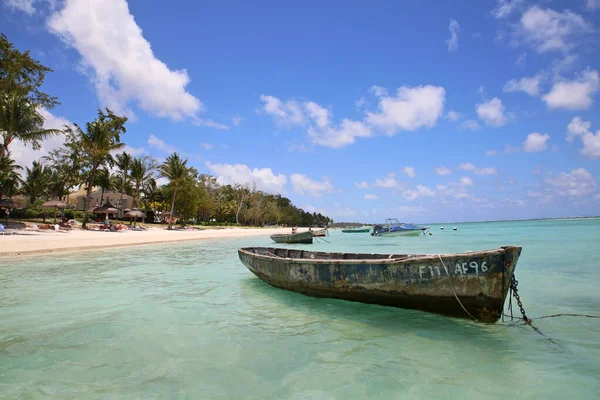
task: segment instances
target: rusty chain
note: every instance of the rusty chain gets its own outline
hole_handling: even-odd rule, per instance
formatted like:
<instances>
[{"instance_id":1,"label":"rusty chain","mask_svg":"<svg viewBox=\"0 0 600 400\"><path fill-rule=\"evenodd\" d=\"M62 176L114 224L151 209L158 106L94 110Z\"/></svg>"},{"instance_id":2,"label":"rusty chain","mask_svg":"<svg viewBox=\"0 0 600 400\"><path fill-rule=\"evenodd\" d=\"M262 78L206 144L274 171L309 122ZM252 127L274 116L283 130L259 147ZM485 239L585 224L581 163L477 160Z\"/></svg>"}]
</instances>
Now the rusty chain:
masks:
<instances>
[{"instance_id":1,"label":"rusty chain","mask_svg":"<svg viewBox=\"0 0 600 400\"><path fill-rule=\"evenodd\" d=\"M518 282L513 274L511 278L510 287L510 288L519 308L520 311L525 322L525 324L531 324L532 320L528 318L524 309L518 293Z\"/></svg>"}]
</instances>

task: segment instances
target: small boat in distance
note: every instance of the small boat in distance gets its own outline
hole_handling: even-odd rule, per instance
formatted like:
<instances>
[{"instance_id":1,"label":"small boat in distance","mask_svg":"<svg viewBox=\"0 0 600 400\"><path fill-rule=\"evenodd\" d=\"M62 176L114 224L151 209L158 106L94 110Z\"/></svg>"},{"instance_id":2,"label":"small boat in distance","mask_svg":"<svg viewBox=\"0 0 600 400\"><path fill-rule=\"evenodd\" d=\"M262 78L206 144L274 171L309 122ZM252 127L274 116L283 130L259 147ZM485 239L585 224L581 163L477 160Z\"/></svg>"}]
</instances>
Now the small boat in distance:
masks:
<instances>
[{"instance_id":1,"label":"small boat in distance","mask_svg":"<svg viewBox=\"0 0 600 400\"><path fill-rule=\"evenodd\" d=\"M321 229L312 231L314 237L325 237L327 234L327 228L325 228Z\"/></svg>"},{"instance_id":2,"label":"small boat in distance","mask_svg":"<svg viewBox=\"0 0 600 400\"><path fill-rule=\"evenodd\" d=\"M375 225L375 226L371 235L374 236L417 236L424 233L428 228L426 227L422 227L411 224L401 223L395 218L388 218L385 225Z\"/></svg>"},{"instance_id":3,"label":"small boat in distance","mask_svg":"<svg viewBox=\"0 0 600 400\"><path fill-rule=\"evenodd\" d=\"M305 231L305 232L289 234L275 234L270 236L272 240L277 243L298 244L313 244L313 231Z\"/></svg>"},{"instance_id":4,"label":"small boat in distance","mask_svg":"<svg viewBox=\"0 0 600 400\"><path fill-rule=\"evenodd\" d=\"M370 232L371 228L370 226L364 225L360 227L348 227L342 230L343 233L365 233Z\"/></svg>"},{"instance_id":5,"label":"small boat in distance","mask_svg":"<svg viewBox=\"0 0 600 400\"><path fill-rule=\"evenodd\" d=\"M238 254L241 261L254 275L272 286L310 296L331 298L419 310L455 317L476 319L481 322L494 323L500 318L511 280L521 252L521 246L506 246L494 250L436 255L339 253L317 252L295 249L257 247L239 248Z\"/></svg>"}]
</instances>

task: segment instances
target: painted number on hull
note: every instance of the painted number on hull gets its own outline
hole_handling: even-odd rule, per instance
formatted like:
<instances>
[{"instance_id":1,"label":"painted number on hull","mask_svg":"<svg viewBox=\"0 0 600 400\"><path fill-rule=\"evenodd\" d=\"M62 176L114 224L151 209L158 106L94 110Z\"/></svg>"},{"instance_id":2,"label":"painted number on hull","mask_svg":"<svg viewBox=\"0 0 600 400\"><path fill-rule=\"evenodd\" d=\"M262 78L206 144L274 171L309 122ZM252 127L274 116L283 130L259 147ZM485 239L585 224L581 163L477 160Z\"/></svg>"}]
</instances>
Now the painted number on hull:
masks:
<instances>
[{"instance_id":1,"label":"painted number on hull","mask_svg":"<svg viewBox=\"0 0 600 400\"><path fill-rule=\"evenodd\" d=\"M464 275L474 272L476 276L480 273L484 273L488 271L486 260L480 264L476 261L472 261L468 263L459 263L455 264L454 275ZM441 270L439 266L419 266L419 271L420 279L427 278L440 277L443 275ZM446 275L450 276L450 272L447 266L444 266L443 268Z\"/></svg>"}]
</instances>

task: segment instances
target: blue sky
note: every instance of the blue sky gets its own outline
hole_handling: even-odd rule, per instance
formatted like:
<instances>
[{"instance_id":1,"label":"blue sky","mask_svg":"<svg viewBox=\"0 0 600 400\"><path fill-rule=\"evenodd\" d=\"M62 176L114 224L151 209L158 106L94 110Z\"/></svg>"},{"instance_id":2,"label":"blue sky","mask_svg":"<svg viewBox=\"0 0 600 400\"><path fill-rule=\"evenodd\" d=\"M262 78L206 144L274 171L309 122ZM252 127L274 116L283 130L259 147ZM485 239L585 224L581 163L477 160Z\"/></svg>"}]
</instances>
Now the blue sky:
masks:
<instances>
[{"instance_id":1,"label":"blue sky","mask_svg":"<svg viewBox=\"0 0 600 400\"><path fill-rule=\"evenodd\" d=\"M338 221L378 222L390 216L417 223L590 215L600 215L600 180L599 56L600 0L540 1L513 0L465 1L320 1L202 2L181 0L167 6L162 0L115 0L0 0L0 29L19 48L26 49L56 72L49 75L43 88L60 99L61 105L44 113L48 127L71 122L82 124L94 118L97 107L107 106L130 117L124 140L132 153L163 158L173 150L184 154L200 171L217 175L222 183L255 183L260 190L283 193L301 208L323 212ZM12 156L25 165L61 143L60 137L45 143L41 152L15 145Z\"/></svg>"}]
</instances>

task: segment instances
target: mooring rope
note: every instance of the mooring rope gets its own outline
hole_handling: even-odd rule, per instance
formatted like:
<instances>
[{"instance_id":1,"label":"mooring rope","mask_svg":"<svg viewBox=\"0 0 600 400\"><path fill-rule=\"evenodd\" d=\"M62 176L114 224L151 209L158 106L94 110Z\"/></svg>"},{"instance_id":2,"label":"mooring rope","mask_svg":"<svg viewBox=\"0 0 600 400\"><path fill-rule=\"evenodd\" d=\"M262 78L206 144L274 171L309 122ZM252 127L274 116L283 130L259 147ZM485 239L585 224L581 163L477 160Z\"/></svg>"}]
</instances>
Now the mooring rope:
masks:
<instances>
[{"instance_id":1,"label":"mooring rope","mask_svg":"<svg viewBox=\"0 0 600 400\"><path fill-rule=\"evenodd\" d=\"M477 322L478 321L464 306L457 295L457 294L452 283L451 275L447 272L448 280L452 289L454 296L463 310L475 321ZM443 266L445 271L447 271L448 271L442 259L440 254L438 254L438 256Z\"/></svg>"}]
</instances>

